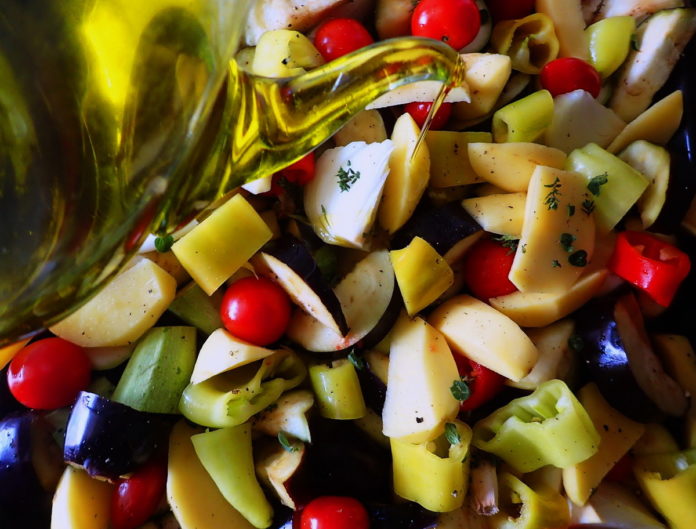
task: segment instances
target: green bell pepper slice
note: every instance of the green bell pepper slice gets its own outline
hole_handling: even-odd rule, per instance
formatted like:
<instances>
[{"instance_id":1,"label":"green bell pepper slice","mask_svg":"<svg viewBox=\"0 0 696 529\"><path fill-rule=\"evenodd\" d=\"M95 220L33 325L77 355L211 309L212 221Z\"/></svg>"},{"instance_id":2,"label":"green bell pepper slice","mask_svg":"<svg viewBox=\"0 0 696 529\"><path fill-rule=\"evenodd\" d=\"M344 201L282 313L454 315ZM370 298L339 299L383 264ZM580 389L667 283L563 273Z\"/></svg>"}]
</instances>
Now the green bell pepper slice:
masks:
<instances>
[{"instance_id":1,"label":"green bell pepper slice","mask_svg":"<svg viewBox=\"0 0 696 529\"><path fill-rule=\"evenodd\" d=\"M569 522L569 510L567 502L561 494L550 488L544 487L533 489L513 475L508 473L504 473L499 476L500 503L501 511L492 517L489 522L491 529L525 529L558 528L566 527Z\"/></svg>"},{"instance_id":2,"label":"green bell pepper slice","mask_svg":"<svg viewBox=\"0 0 696 529\"><path fill-rule=\"evenodd\" d=\"M319 364L309 367L309 377L316 396L321 415L330 419L347 420L362 418L366 412L366 408L356 369L348 359L341 359L328 364Z\"/></svg>"},{"instance_id":3,"label":"green bell pepper slice","mask_svg":"<svg viewBox=\"0 0 696 529\"><path fill-rule=\"evenodd\" d=\"M634 465L634 474L643 491L652 504L668 521L672 529L693 529L696 519L696 447L687 450L668 453L647 455L637 458Z\"/></svg>"},{"instance_id":4,"label":"green bell pepper slice","mask_svg":"<svg viewBox=\"0 0 696 529\"><path fill-rule=\"evenodd\" d=\"M468 425L456 420L450 428L449 441L444 435L435 440L426 443L414 444L394 438L390 439L393 462L393 484L395 493L403 498L413 501L434 512L448 512L461 507L467 494L469 467L468 455L472 433Z\"/></svg>"},{"instance_id":5,"label":"green bell pepper slice","mask_svg":"<svg viewBox=\"0 0 696 529\"><path fill-rule=\"evenodd\" d=\"M226 500L246 518L255 527L263 529L272 525L273 510L256 477L252 449L251 426L247 424L236 426L194 435L191 438L196 454Z\"/></svg>"},{"instance_id":6,"label":"green bell pepper slice","mask_svg":"<svg viewBox=\"0 0 696 529\"><path fill-rule=\"evenodd\" d=\"M498 456L520 472L530 472L547 465L565 468L585 460L597 452L600 440L599 435L586 411L572 392L562 380L551 380L541 384L532 394L512 401L475 425L473 432L473 445L480 449Z\"/></svg>"},{"instance_id":7,"label":"green bell pepper slice","mask_svg":"<svg viewBox=\"0 0 696 529\"><path fill-rule=\"evenodd\" d=\"M261 361L220 374L197 384L189 384L183 393L179 405L182 414L191 421L208 427L219 428L234 426L244 423L251 417L275 402L286 391L299 385L306 376L306 369L301 359L293 351L282 349Z\"/></svg>"}]
</instances>

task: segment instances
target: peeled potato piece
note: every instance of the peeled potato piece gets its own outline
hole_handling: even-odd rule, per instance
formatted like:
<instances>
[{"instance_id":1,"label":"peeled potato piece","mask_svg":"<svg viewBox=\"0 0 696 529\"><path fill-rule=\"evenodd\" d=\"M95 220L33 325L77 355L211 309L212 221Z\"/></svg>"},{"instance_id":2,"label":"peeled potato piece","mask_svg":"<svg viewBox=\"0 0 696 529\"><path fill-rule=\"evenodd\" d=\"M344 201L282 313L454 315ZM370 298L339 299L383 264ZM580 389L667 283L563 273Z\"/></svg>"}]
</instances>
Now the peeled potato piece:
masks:
<instances>
[{"instance_id":1,"label":"peeled potato piece","mask_svg":"<svg viewBox=\"0 0 696 529\"><path fill-rule=\"evenodd\" d=\"M476 221L485 231L508 236L520 239L523 224L526 198L526 193L503 193L470 198L462 200L462 206Z\"/></svg>"}]
</instances>

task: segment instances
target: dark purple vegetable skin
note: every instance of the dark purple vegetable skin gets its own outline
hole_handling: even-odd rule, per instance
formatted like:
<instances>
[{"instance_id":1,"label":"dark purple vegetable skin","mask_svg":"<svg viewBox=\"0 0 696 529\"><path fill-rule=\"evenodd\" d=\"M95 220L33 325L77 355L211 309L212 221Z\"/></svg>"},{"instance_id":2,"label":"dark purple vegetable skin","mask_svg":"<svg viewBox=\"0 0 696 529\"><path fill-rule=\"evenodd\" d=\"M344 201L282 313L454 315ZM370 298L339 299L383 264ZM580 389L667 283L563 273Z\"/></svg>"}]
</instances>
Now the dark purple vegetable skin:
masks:
<instances>
[{"instance_id":1,"label":"dark purple vegetable skin","mask_svg":"<svg viewBox=\"0 0 696 529\"><path fill-rule=\"evenodd\" d=\"M9 413L18 410L22 408L21 404L14 398L9 389L7 381L7 369L0 370L0 417L3 417Z\"/></svg>"},{"instance_id":2,"label":"dark purple vegetable skin","mask_svg":"<svg viewBox=\"0 0 696 529\"><path fill-rule=\"evenodd\" d=\"M386 397L386 386L379 377L368 368L358 370L358 376L362 392L366 405L372 409L376 413L381 415Z\"/></svg>"},{"instance_id":3,"label":"dark purple vegetable skin","mask_svg":"<svg viewBox=\"0 0 696 529\"><path fill-rule=\"evenodd\" d=\"M362 348L372 348L384 339L394 326L401 312L403 305L403 300L399 289L395 282L394 290L390 301L385 311L380 319L373 329L357 344Z\"/></svg>"},{"instance_id":4,"label":"dark purple vegetable skin","mask_svg":"<svg viewBox=\"0 0 696 529\"><path fill-rule=\"evenodd\" d=\"M43 529L49 527L50 521L52 490L44 490L38 477L36 463L33 457L36 450L48 450L48 445L44 446L45 439L50 436L42 424L40 416L32 411L11 413L0 421L0 526L4 529ZM43 453L45 459L50 461L52 453ZM60 457L54 463L60 468Z\"/></svg>"},{"instance_id":5,"label":"dark purple vegetable skin","mask_svg":"<svg viewBox=\"0 0 696 529\"><path fill-rule=\"evenodd\" d=\"M147 461L160 446L165 446L171 421L168 417L142 412L92 393L81 391L74 405L67 426L64 451L64 461L83 467L88 474L114 480L123 475L131 472Z\"/></svg>"},{"instance_id":6,"label":"dark purple vegetable skin","mask_svg":"<svg viewBox=\"0 0 696 529\"><path fill-rule=\"evenodd\" d=\"M482 229L479 225L461 206L457 201L440 206L425 203L417 208L414 214L404 226L395 233L392 239L392 249L400 249L408 246L414 237L421 237L432 246L442 257L454 246L459 242ZM443 229L444 225L448 229Z\"/></svg>"},{"instance_id":7,"label":"dark purple vegetable skin","mask_svg":"<svg viewBox=\"0 0 696 529\"><path fill-rule=\"evenodd\" d=\"M340 303L333 290L324 278L314 258L305 244L291 235L286 235L265 245L261 252L266 253L283 263L293 271L317 296L336 323L344 336L349 331Z\"/></svg>"},{"instance_id":8,"label":"dark purple vegetable skin","mask_svg":"<svg viewBox=\"0 0 696 529\"><path fill-rule=\"evenodd\" d=\"M370 529L430 529L436 526L437 520L437 514L426 510L412 502L395 504L381 504L369 503L365 505L370 519ZM300 514L283 507L274 509L275 517L270 529L299 529L299 522Z\"/></svg>"},{"instance_id":9,"label":"dark purple vegetable skin","mask_svg":"<svg viewBox=\"0 0 696 529\"><path fill-rule=\"evenodd\" d=\"M651 231L673 233L679 230L679 226L696 192L696 180L694 176L696 172L696 70L693 66L696 62L696 39L692 39L688 45L666 84L655 97L655 102L676 90L682 90L684 102L684 113L680 127L668 143L666 147L670 153L671 159L671 171L665 206L651 228Z\"/></svg>"},{"instance_id":10,"label":"dark purple vegetable skin","mask_svg":"<svg viewBox=\"0 0 696 529\"><path fill-rule=\"evenodd\" d=\"M583 362L588 379L595 382L602 394L612 406L630 418L643 423L661 421L667 415L646 392L641 386L634 375L627 351L619 329L616 316L617 304L631 301L623 296L633 296L622 290L588 305L576 314L576 333L582 340L582 346L579 354ZM632 366L638 369L651 369L646 363ZM655 387L668 387L666 378L662 383L656 383Z\"/></svg>"}]
</instances>

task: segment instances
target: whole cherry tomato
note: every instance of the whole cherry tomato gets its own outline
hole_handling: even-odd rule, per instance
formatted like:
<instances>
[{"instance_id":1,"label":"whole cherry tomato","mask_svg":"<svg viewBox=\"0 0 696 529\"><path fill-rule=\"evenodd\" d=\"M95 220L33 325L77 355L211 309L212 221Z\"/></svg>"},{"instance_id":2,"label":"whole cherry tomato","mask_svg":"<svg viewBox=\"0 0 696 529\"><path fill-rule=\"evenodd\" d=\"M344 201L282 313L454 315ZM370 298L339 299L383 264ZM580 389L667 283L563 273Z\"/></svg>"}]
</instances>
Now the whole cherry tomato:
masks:
<instances>
[{"instance_id":1,"label":"whole cherry tomato","mask_svg":"<svg viewBox=\"0 0 696 529\"><path fill-rule=\"evenodd\" d=\"M588 63L580 59L571 57L566 57L552 60L544 66L540 73L540 80L542 87L548 90L554 97L566 93L579 89L583 89L596 98L599 94L601 89L601 77L595 68Z\"/></svg>"},{"instance_id":2,"label":"whole cherry tomato","mask_svg":"<svg viewBox=\"0 0 696 529\"><path fill-rule=\"evenodd\" d=\"M234 282L224 294L220 309L222 322L227 330L237 337L259 346L268 345L278 340L284 333L289 323L291 308L290 298L282 288L267 278L247 277Z\"/></svg>"},{"instance_id":3,"label":"whole cherry tomato","mask_svg":"<svg viewBox=\"0 0 696 529\"><path fill-rule=\"evenodd\" d=\"M345 18L338 18L327 21L320 25L316 32L314 39L315 46L326 61L330 61L373 43L374 41L371 35L363 25L355 19Z\"/></svg>"},{"instance_id":4,"label":"whole cherry tomato","mask_svg":"<svg viewBox=\"0 0 696 529\"><path fill-rule=\"evenodd\" d=\"M517 19L525 17L533 12L535 0L487 0L486 4L494 21Z\"/></svg>"},{"instance_id":5,"label":"whole cherry tomato","mask_svg":"<svg viewBox=\"0 0 696 529\"><path fill-rule=\"evenodd\" d=\"M312 500L304 509L301 515L300 529L368 529L370 524L368 514L364 506L357 500L351 497L331 496L324 496Z\"/></svg>"},{"instance_id":6,"label":"whole cherry tomato","mask_svg":"<svg viewBox=\"0 0 696 529\"><path fill-rule=\"evenodd\" d=\"M480 30L481 24L480 12L474 0L421 0L414 10L411 19L411 35L432 38L447 43L457 51L472 42Z\"/></svg>"},{"instance_id":7,"label":"whole cherry tomato","mask_svg":"<svg viewBox=\"0 0 696 529\"><path fill-rule=\"evenodd\" d=\"M508 278L509 273L514 259L514 252L512 248L504 246L502 242L496 241L489 238L482 238L473 245L465 254L463 264L464 282L475 297L484 300L512 293L517 290L515 286Z\"/></svg>"},{"instance_id":8,"label":"whole cherry tomato","mask_svg":"<svg viewBox=\"0 0 696 529\"><path fill-rule=\"evenodd\" d=\"M79 392L85 389L90 383L92 365L87 355L81 347L60 338L46 338L29 344L14 357L7 372L8 384L11 393L20 403L29 408L51 410L71 405L75 400Z\"/></svg>"},{"instance_id":9,"label":"whole cherry tomato","mask_svg":"<svg viewBox=\"0 0 696 529\"><path fill-rule=\"evenodd\" d=\"M505 378L499 374L479 364L460 354L454 354L454 356L460 376L464 378L467 383L470 393L468 398L460 403L460 409L463 411L470 411L476 409L490 400L501 390L504 384Z\"/></svg>"},{"instance_id":10,"label":"whole cherry tomato","mask_svg":"<svg viewBox=\"0 0 696 529\"><path fill-rule=\"evenodd\" d=\"M148 520L155 512L165 492L167 469L165 461L157 459L147 463L136 471L131 477L118 480L112 494L110 515L112 529L135 529Z\"/></svg>"},{"instance_id":11,"label":"whole cherry tomato","mask_svg":"<svg viewBox=\"0 0 696 529\"><path fill-rule=\"evenodd\" d=\"M409 113L416 123L422 128L426 120L432 106L432 103L428 102L414 102L406 104L405 111ZM442 128L450 118L452 111L452 103L443 103L436 112L430 127L431 130L438 130Z\"/></svg>"}]
</instances>

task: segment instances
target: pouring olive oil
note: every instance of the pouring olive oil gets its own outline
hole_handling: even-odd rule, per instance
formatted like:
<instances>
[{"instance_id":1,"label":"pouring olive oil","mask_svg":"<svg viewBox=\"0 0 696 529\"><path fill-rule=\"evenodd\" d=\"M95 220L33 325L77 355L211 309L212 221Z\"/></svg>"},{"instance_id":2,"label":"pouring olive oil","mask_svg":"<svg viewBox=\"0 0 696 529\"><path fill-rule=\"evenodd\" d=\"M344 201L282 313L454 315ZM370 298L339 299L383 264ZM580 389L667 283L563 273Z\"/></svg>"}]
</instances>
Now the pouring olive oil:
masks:
<instances>
[{"instance_id":1,"label":"pouring olive oil","mask_svg":"<svg viewBox=\"0 0 696 529\"><path fill-rule=\"evenodd\" d=\"M249 0L64 0L55 3L36 0L4 0L0 22L0 344L27 335L63 318L113 276L152 228L166 229L193 212L193 204L215 200L242 182L267 175L295 161L336 132L350 118L378 96L399 85L425 79L445 81L449 87L461 84L464 75L457 53L445 44L421 39L398 39L370 46L299 77L279 80L255 77L241 70L232 59L240 41Z\"/></svg>"}]
</instances>

